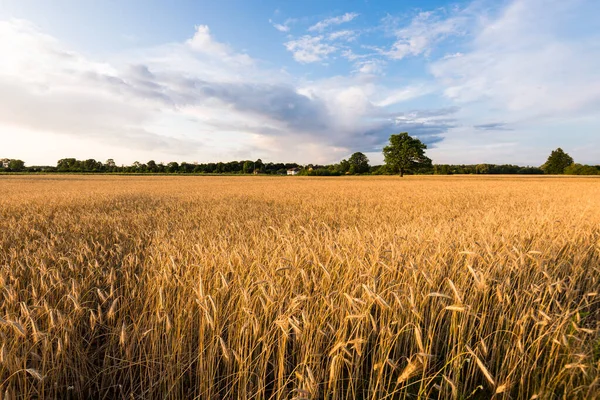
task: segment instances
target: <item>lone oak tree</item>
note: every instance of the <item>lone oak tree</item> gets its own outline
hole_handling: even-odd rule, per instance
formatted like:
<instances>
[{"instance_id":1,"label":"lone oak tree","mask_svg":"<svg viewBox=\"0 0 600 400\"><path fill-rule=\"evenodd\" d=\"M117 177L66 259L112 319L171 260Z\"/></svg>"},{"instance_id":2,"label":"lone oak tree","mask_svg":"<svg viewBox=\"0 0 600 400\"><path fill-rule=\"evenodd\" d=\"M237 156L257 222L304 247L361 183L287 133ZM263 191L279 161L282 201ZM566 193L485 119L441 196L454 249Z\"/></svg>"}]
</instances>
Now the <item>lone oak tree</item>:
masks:
<instances>
[{"instance_id":1,"label":"lone oak tree","mask_svg":"<svg viewBox=\"0 0 600 400\"><path fill-rule=\"evenodd\" d=\"M418 139L412 137L406 132L395 134L390 136L388 145L383 150L384 159L386 164L393 172L398 172L402 178L406 170L431 166L431 159L425 156L424 152L428 147Z\"/></svg>"}]
</instances>

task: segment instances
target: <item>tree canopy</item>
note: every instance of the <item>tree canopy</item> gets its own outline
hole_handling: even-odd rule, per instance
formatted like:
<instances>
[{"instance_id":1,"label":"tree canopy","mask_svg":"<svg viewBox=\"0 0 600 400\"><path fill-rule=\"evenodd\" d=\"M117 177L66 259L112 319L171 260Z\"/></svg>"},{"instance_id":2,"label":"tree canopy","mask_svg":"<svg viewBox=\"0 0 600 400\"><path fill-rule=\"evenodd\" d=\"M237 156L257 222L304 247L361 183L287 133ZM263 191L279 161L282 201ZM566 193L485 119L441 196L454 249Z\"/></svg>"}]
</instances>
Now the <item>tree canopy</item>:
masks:
<instances>
[{"instance_id":1,"label":"tree canopy","mask_svg":"<svg viewBox=\"0 0 600 400\"><path fill-rule=\"evenodd\" d=\"M366 155L361 152L354 152L348 160L350 166L349 173L356 173L360 174L364 173L369 172L370 168L369 164L369 160Z\"/></svg>"},{"instance_id":2,"label":"tree canopy","mask_svg":"<svg viewBox=\"0 0 600 400\"><path fill-rule=\"evenodd\" d=\"M573 158L566 153L560 148L555 149L557 150L553 150L545 164L541 167L545 173L550 174L564 174L566 168L575 162L574 161Z\"/></svg>"},{"instance_id":3,"label":"tree canopy","mask_svg":"<svg viewBox=\"0 0 600 400\"><path fill-rule=\"evenodd\" d=\"M17 159L11 159L8 164L8 168L12 171L17 172L24 170L25 165L24 161Z\"/></svg>"},{"instance_id":4,"label":"tree canopy","mask_svg":"<svg viewBox=\"0 0 600 400\"><path fill-rule=\"evenodd\" d=\"M422 143L419 139L411 137L407 132L396 134L390 136L388 145L383 150L384 159L387 166L393 173L399 173L401 177L408 171L431 167L431 159L425 156L426 145Z\"/></svg>"}]
</instances>

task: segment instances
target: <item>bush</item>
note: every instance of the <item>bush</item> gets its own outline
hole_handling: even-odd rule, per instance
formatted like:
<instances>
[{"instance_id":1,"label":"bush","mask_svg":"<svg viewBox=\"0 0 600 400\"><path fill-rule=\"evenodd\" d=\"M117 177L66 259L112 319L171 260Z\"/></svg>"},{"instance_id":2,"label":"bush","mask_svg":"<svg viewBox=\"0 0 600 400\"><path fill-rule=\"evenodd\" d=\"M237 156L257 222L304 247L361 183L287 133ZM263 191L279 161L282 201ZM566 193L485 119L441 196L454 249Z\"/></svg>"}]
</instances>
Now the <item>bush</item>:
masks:
<instances>
[{"instance_id":1,"label":"bush","mask_svg":"<svg viewBox=\"0 0 600 400\"><path fill-rule=\"evenodd\" d=\"M336 171L331 171L325 168L317 168L315 169L310 170L308 169L304 169L300 171L299 175L310 176L340 176L341 174L340 172Z\"/></svg>"},{"instance_id":2,"label":"bush","mask_svg":"<svg viewBox=\"0 0 600 400\"><path fill-rule=\"evenodd\" d=\"M520 174L542 174L544 173L542 169L537 167L522 167L524 168L520 168L517 173Z\"/></svg>"}]
</instances>

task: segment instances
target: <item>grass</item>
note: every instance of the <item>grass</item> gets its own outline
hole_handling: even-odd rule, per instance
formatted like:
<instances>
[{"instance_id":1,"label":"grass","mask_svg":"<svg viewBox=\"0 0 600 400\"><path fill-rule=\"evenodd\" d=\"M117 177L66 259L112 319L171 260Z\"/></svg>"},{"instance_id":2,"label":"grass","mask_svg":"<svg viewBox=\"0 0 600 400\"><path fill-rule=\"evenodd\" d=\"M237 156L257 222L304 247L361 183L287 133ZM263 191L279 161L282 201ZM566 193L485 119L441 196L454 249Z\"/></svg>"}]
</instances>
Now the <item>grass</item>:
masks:
<instances>
[{"instance_id":1,"label":"grass","mask_svg":"<svg viewBox=\"0 0 600 400\"><path fill-rule=\"evenodd\" d=\"M0 176L0 390L6 398L20 398L377 399L407 398L436 399L600 399L600 292L600 180L582 178L512 177L389 177L332 178L68 176Z\"/></svg>"}]
</instances>

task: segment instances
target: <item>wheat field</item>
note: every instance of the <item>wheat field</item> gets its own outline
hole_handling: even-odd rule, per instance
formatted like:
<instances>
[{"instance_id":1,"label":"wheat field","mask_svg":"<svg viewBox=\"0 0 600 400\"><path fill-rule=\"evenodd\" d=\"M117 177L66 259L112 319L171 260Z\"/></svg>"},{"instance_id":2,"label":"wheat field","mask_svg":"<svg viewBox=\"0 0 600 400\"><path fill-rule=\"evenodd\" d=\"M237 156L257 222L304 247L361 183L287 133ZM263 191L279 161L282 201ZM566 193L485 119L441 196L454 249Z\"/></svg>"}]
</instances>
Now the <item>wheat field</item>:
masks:
<instances>
[{"instance_id":1,"label":"wheat field","mask_svg":"<svg viewBox=\"0 0 600 400\"><path fill-rule=\"evenodd\" d=\"M600 179L541 177L353 177L331 178L279 177L41 176L0 176L0 390L3 398L246 399L600 399Z\"/></svg>"}]
</instances>

